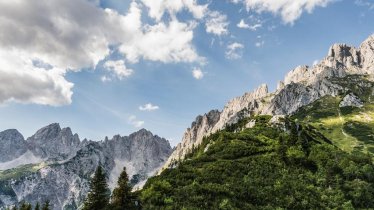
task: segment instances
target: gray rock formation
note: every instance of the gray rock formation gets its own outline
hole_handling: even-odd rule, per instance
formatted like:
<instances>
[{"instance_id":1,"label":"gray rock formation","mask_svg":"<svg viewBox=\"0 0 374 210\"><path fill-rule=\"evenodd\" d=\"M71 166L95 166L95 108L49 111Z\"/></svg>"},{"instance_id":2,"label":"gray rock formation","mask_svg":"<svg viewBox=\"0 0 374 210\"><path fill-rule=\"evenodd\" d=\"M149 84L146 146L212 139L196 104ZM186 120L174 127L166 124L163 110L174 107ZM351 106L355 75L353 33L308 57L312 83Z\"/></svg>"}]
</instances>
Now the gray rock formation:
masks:
<instances>
[{"instance_id":1,"label":"gray rock formation","mask_svg":"<svg viewBox=\"0 0 374 210\"><path fill-rule=\"evenodd\" d=\"M18 168L14 168L9 170L0 171L0 209L4 209L7 206L15 204L22 201L30 202L34 204L39 201L50 200L55 210L66 209L77 209L82 203L89 189L89 180L95 170L100 163L103 167L107 174L109 185L113 190L119 176L125 166L132 183L137 186L144 184L146 179L154 174L165 162L171 153L172 150L168 141L151 133L144 129L127 136L116 135L111 139L106 138L105 140L100 142L84 140L80 141L78 135L73 135L69 127L61 129L58 124L52 124L37 131L36 134L24 141L20 134L15 131L4 131L8 135L1 134L14 141L24 142L27 147L31 148L20 157L30 154L40 158L39 161L31 165L23 165ZM14 175L5 179L1 177L2 173L7 174L10 170L18 172ZM12 137L18 137L13 140Z\"/></svg>"},{"instance_id":2,"label":"gray rock formation","mask_svg":"<svg viewBox=\"0 0 374 210\"><path fill-rule=\"evenodd\" d=\"M70 156L75 155L76 151L80 149L80 143L79 136L76 134L73 135L70 128L65 128L61 129L58 123L54 123L40 129L32 136L27 139L28 144L30 149L35 155L40 157L44 159L51 159L62 160L66 159Z\"/></svg>"},{"instance_id":3,"label":"gray rock formation","mask_svg":"<svg viewBox=\"0 0 374 210\"><path fill-rule=\"evenodd\" d=\"M226 125L234 123L240 118L258 114L277 115L288 115L294 113L301 107L309 104L327 95L336 96L345 92L346 88L333 82L333 78L340 78L354 74L367 75L374 80L374 35L372 35L357 48L343 44L335 44L331 46L326 57L317 64L311 67L307 66L301 66L297 67L288 73L283 81L278 82L277 90L273 93L268 93L267 85L262 85L252 92L246 93L242 96L235 98L226 104L222 112L215 111L214 120L208 122L199 120L198 119L192 124L191 128L187 129L181 142L169 158L163 168L172 167L177 161L182 160L187 153L194 147L198 146L201 142L203 137L226 127ZM351 97L346 99L352 103L358 102Z\"/></svg>"},{"instance_id":4,"label":"gray rock formation","mask_svg":"<svg viewBox=\"0 0 374 210\"><path fill-rule=\"evenodd\" d=\"M351 93L349 94L347 94L342 100L339 105L339 107L345 107L349 106L356 107L362 107L363 105L363 103L360 98L355 95Z\"/></svg>"},{"instance_id":5,"label":"gray rock formation","mask_svg":"<svg viewBox=\"0 0 374 210\"><path fill-rule=\"evenodd\" d=\"M10 161L19 157L27 151L27 145L25 141L24 142L24 137L18 131L14 129L10 129L2 132L0 132L0 162L5 162Z\"/></svg>"}]
</instances>

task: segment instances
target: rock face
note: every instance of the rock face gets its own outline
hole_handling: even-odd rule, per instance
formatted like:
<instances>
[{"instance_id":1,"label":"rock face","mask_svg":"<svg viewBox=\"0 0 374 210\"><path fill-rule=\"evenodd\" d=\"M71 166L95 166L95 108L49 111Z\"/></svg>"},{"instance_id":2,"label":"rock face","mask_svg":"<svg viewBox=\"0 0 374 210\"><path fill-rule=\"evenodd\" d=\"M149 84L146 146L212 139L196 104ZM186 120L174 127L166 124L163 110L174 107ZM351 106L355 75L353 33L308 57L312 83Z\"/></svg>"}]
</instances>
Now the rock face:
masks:
<instances>
[{"instance_id":1,"label":"rock face","mask_svg":"<svg viewBox=\"0 0 374 210\"><path fill-rule=\"evenodd\" d=\"M8 130L0 133L2 143L3 138L12 142L17 141L21 145L25 145L23 150L25 154L21 154L18 158L34 159L33 165L23 165L19 168L10 170L17 170L19 174L2 180L1 173L7 173L7 171L0 171L0 210L8 206L24 201L34 204L39 201L50 200L55 210L66 209L77 209L83 201L89 189L89 179L99 164L103 166L107 175L109 186L113 189L115 186L118 178L124 167L126 168L132 184L139 186L143 184L147 178L151 176L163 165L171 153L172 150L168 141L144 129L127 136L116 135L110 141L107 137L104 141L80 141L77 134L73 135L70 128L63 128L62 130L58 124L52 124L37 131L36 134L29 138L25 141L20 133L15 130L10 131ZM0 161L0 170L2 165L8 166L20 160L15 159L10 161L7 161L13 157L9 157L4 161Z\"/></svg>"},{"instance_id":2,"label":"rock face","mask_svg":"<svg viewBox=\"0 0 374 210\"><path fill-rule=\"evenodd\" d=\"M36 155L44 159L49 159L64 160L70 156L75 155L76 151L80 149L80 143L79 136L76 134L73 135L70 128L65 128L61 129L58 123L54 123L38 130L35 134L27 139L30 146L30 150Z\"/></svg>"},{"instance_id":3,"label":"rock face","mask_svg":"<svg viewBox=\"0 0 374 210\"><path fill-rule=\"evenodd\" d=\"M6 162L17 158L23 154L27 151L27 145L21 133L14 129L11 129L0 132L0 162Z\"/></svg>"},{"instance_id":4,"label":"rock face","mask_svg":"<svg viewBox=\"0 0 374 210\"><path fill-rule=\"evenodd\" d=\"M301 107L309 104L327 95L336 96L345 92L346 88L334 83L333 78L341 78L353 74L367 75L374 79L374 35L372 35L361 44L359 48L354 47L343 44L335 44L331 46L326 57L317 64L311 67L307 66L299 66L289 72L286 76L284 80L279 82L276 91L272 93L268 93L268 89L266 85L262 85L254 91L247 93L228 102L225 106L221 113L215 109L214 120L208 121L198 117L189 129L187 129L181 142L169 158L163 168L172 167L177 161L182 160L191 149L199 145L204 137L218 130L225 128L226 125L234 123L240 118L258 114L275 115L289 115L295 112ZM352 96L348 96L342 101L343 105L348 104L358 106L360 105L360 101ZM208 119L207 115L203 116Z\"/></svg>"},{"instance_id":5,"label":"rock face","mask_svg":"<svg viewBox=\"0 0 374 210\"><path fill-rule=\"evenodd\" d=\"M360 98L355 95L351 93L347 95L346 95L341 102L340 101L339 107L345 107L349 106L358 107L362 107L363 105L363 103Z\"/></svg>"}]
</instances>

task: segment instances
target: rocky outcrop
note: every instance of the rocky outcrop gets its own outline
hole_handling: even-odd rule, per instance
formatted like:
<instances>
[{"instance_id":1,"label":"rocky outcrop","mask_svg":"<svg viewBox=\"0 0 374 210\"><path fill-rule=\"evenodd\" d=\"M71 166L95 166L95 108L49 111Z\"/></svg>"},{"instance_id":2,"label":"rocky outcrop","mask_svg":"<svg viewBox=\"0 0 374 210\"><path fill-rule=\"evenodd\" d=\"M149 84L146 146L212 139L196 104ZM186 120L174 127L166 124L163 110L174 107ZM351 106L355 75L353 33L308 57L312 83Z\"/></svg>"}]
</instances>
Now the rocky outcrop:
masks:
<instances>
[{"instance_id":1,"label":"rocky outcrop","mask_svg":"<svg viewBox=\"0 0 374 210\"><path fill-rule=\"evenodd\" d=\"M65 128L61 129L59 124L54 123L40 129L32 136L27 139L28 144L30 149L35 155L47 160L48 159L64 160L71 156L75 155L76 151L80 149L80 142L78 134L73 134L70 128Z\"/></svg>"},{"instance_id":2,"label":"rocky outcrop","mask_svg":"<svg viewBox=\"0 0 374 210\"><path fill-rule=\"evenodd\" d=\"M204 136L208 135L223 128L227 125L237 122L241 118L258 114L275 115L289 115L295 112L301 107L309 104L327 95L336 96L345 92L345 87L338 84L334 83L333 78L342 78L348 75L355 74L368 74L374 77L374 35L372 35L357 48L343 44L335 44L331 46L326 57L322 59L319 63L311 67L307 66L299 66L289 72L285 77L284 81L280 81L274 93L268 93L268 89L266 85L262 85L254 91L247 93L228 102L221 112L215 110L217 122L208 124L202 121L197 120L185 133L181 143L177 147L163 168L171 167L177 160L182 160L189 151L200 144Z\"/></svg>"},{"instance_id":3,"label":"rocky outcrop","mask_svg":"<svg viewBox=\"0 0 374 210\"><path fill-rule=\"evenodd\" d=\"M345 107L349 106L356 107L362 107L363 105L363 103L360 98L355 95L351 93L347 95L342 99L342 100L339 105L339 107Z\"/></svg>"},{"instance_id":4,"label":"rocky outcrop","mask_svg":"<svg viewBox=\"0 0 374 210\"><path fill-rule=\"evenodd\" d=\"M10 161L19 157L27 151L27 145L21 133L20 133L15 129L11 129L0 132L0 163Z\"/></svg>"},{"instance_id":5,"label":"rocky outcrop","mask_svg":"<svg viewBox=\"0 0 374 210\"><path fill-rule=\"evenodd\" d=\"M22 139L12 139L18 141L22 140L30 149L18 158L4 163L0 163L0 170L5 169L11 164L25 158L30 160L34 159L31 165L24 165L20 168L10 170L17 170L17 174L4 180L0 180L0 210L5 207L22 201L26 201L33 204L46 200L50 200L55 210L66 209L77 209L83 201L89 189L89 179L94 172L98 165L102 165L107 175L109 186L113 189L122 170L125 167L133 185L140 186L162 166L170 155L172 150L168 141L144 129L138 131L128 136L115 135L111 140L107 138L103 141L98 142L85 140L81 142L77 134L73 135L70 128L63 128L62 130L58 124L52 124L39 130L31 137L26 141ZM8 139L12 137L21 137L13 131L14 135L10 135ZM8 135L3 136L9 136L10 131L5 131ZM39 156L39 160L34 158Z\"/></svg>"}]
</instances>

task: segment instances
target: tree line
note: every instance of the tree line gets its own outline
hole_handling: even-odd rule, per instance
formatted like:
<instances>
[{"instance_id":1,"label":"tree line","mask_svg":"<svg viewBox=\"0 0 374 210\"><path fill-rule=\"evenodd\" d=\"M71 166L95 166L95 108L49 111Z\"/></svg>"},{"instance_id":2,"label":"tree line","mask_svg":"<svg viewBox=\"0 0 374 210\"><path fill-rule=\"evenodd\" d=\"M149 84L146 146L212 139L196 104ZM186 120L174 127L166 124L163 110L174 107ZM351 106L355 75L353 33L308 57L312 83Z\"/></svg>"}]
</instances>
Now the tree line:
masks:
<instances>
[{"instance_id":1,"label":"tree line","mask_svg":"<svg viewBox=\"0 0 374 210\"><path fill-rule=\"evenodd\" d=\"M117 183L117 187L114 189L112 195L110 190L106 181L106 176L104 171L102 167L98 166L90 183L90 190L83 205L83 210L124 210L122 209L131 210L137 210L142 208L136 194L132 192L132 188L129 182L129 178L126 172L125 166L119 177Z\"/></svg>"},{"instance_id":2,"label":"tree line","mask_svg":"<svg viewBox=\"0 0 374 210\"><path fill-rule=\"evenodd\" d=\"M19 207L19 209L16 205L9 209L10 210L51 210L50 202L48 201L49 200L45 201L43 205L40 205L38 201L33 209L33 207L30 203L24 202L21 203Z\"/></svg>"}]
</instances>

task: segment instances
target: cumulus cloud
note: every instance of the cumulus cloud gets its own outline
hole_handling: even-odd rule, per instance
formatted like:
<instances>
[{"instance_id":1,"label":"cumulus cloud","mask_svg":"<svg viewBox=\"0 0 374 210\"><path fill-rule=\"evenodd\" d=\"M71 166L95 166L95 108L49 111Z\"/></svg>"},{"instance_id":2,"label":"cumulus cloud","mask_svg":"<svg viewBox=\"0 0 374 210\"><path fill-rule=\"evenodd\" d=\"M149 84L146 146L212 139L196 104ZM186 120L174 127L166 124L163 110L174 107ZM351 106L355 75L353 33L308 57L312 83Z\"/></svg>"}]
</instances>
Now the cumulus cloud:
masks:
<instances>
[{"instance_id":1,"label":"cumulus cloud","mask_svg":"<svg viewBox=\"0 0 374 210\"><path fill-rule=\"evenodd\" d=\"M199 80L203 78L204 76L204 74L200 68L195 67L192 71L192 74L195 79Z\"/></svg>"},{"instance_id":2,"label":"cumulus cloud","mask_svg":"<svg viewBox=\"0 0 374 210\"><path fill-rule=\"evenodd\" d=\"M301 16L304 11L311 13L315 7L324 7L336 0L278 0L230 0L234 3L238 3L241 2L245 5L247 10L251 10L255 11L259 13L264 12L270 12L276 15L280 15L282 19L285 23L289 23L291 24L295 21Z\"/></svg>"},{"instance_id":3,"label":"cumulus cloud","mask_svg":"<svg viewBox=\"0 0 374 210\"><path fill-rule=\"evenodd\" d=\"M12 51L6 51L2 49L0 51L0 103L11 101L23 103L37 103L39 104L56 106L70 104L73 84L65 80L64 76L64 71L60 69L54 68L46 70L46 69L35 66L32 60L18 52Z\"/></svg>"},{"instance_id":4,"label":"cumulus cloud","mask_svg":"<svg viewBox=\"0 0 374 210\"><path fill-rule=\"evenodd\" d=\"M130 62L136 62L140 59L169 63L174 62L199 62L203 60L196 52L192 44L194 24L180 22L175 18L168 22L158 22L153 25L142 23L141 15L142 15L141 5L133 0L127 13L122 15L113 10L99 8L96 0L69 0L59 1L37 0L19 0L15 1L0 1L0 56L0 78L4 81L0 89L0 103L9 100L25 103L32 103L57 106L71 103L73 84L65 80L65 74L70 71L78 71L84 68L95 68L98 63L111 55L110 46L118 46L118 51L124 55L126 60ZM170 7L163 10L177 12L185 8L198 18L203 16L206 6L197 4L195 0L169 0ZM120 79L128 76L132 73L131 69L126 68L124 62L119 61L115 63L108 63L107 68ZM173 5L182 2L184 7L174 9ZM110 77L106 76L101 79L109 82ZM7 52L11 52L12 59L7 58ZM154 18L158 17L158 12L154 12ZM14 85L8 85L10 80Z\"/></svg>"},{"instance_id":5,"label":"cumulus cloud","mask_svg":"<svg viewBox=\"0 0 374 210\"><path fill-rule=\"evenodd\" d=\"M138 62L140 58L153 61L158 61L166 63L177 62L202 62L203 60L196 52L192 44L194 24L183 23L173 19L168 25L162 22L152 26L147 26L144 32L138 34L134 41L125 43L118 49L124 53L127 59L131 62Z\"/></svg>"},{"instance_id":6,"label":"cumulus cloud","mask_svg":"<svg viewBox=\"0 0 374 210\"><path fill-rule=\"evenodd\" d=\"M246 23L245 22L242 18L239 23L237 25L238 28L248 29L251 27Z\"/></svg>"},{"instance_id":7,"label":"cumulus cloud","mask_svg":"<svg viewBox=\"0 0 374 210\"><path fill-rule=\"evenodd\" d=\"M128 122L135 127L138 128L143 126L145 122L137 119L138 118L134 115L132 115L128 118Z\"/></svg>"},{"instance_id":8,"label":"cumulus cloud","mask_svg":"<svg viewBox=\"0 0 374 210\"><path fill-rule=\"evenodd\" d=\"M207 33L211 33L219 36L228 34L228 27L229 23L227 19L227 16L217 11L213 11L209 13L209 17L207 17L206 24L206 31Z\"/></svg>"},{"instance_id":9,"label":"cumulus cloud","mask_svg":"<svg viewBox=\"0 0 374 210\"><path fill-rule=\"evenodd\" d=\"M130 76L133 72L133 70L132 69L128 69L125 65L125 63L123 60L119 60L113 61L115 60L108 60L110 61L106 61L103 66L104 66L105 69L110 72L116 77L121 80L125 78ZM109 81L108 79L105 80Z\"/></svg>"},{"instance_id":10,"label":"cumulus cloud","mask_svg":"<svg viewBox=\"0 0 374 210\"><path fill-rule=\"evenodd\" d=\"M158 110L159 108L159 106L151 104L152 103L147 103L147 104L140 106L139 105L139 110L144 111L151 111Z\"/></svg>"},{"instance_id":11,"label":"cumulus cloud","mask_svg":"<svg viewBox=\"0 0 374 210\"><path fill-rule=\"evenodd\" d=\"M242 56L243 51L244 47L244 45L236 42L233 43L227 46L226 53L225 51L226 58L232 60L236 59L240 59Z\"/></svg>"},{"instance_id":12,"label":"cumulus cloud","mask_svg":"<svg viewBox=\"0 0 374 210\"><path fill-rule=\"evenodd\" d=\"M142 2L149 10L148 15L158 21L160 21L163 16L165 12L167 12L173 16L178 12L184 9L186 9L190 12L192 13L195 18L200 19L204 17L205 13L207 10L208 5L199 5L196 0L141 0Z\"/></svg>"},{"instance_id":13,"label":"cumulus cloud","mask_svg":"<svg viewBox=\"0 0 374 210\"><path fill-rule=\"evenodd\" d=\"M250 25L246 23L245 22L242 18L241 20L237 25L237 27L245 29L250 29L248 30L256 31L257 29L262 27L262 24L261 23L257 23L253 25Z\"/></svg>"}]
</instances>

